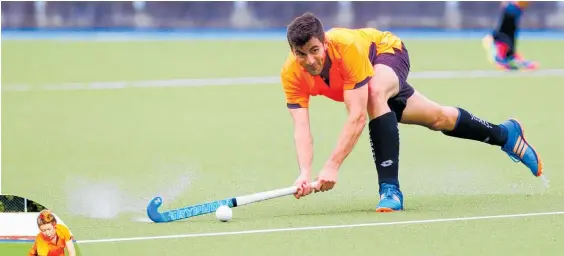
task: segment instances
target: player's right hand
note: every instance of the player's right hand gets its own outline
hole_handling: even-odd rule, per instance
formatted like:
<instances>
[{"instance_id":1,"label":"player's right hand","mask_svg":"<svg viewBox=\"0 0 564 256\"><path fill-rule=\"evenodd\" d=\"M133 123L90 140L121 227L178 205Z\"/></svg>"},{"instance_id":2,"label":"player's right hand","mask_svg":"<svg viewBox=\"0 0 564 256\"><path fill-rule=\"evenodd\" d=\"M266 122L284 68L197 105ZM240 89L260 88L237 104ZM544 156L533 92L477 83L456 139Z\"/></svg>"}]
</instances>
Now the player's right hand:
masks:
<instances>
[{"instance_id":1,"label":"player's right hand","mask_svg":"<svg viewBox=\"0 0 564 256\"><path fill-rule=\"evenodd\" d=\"M294 195L296 199L300 199L300 198L308 195L313 192L313 189L309 186L310 180L309 176L304 175L300 175L293 184L298 188L296 192Z\"/></svg>"}]
</instances>

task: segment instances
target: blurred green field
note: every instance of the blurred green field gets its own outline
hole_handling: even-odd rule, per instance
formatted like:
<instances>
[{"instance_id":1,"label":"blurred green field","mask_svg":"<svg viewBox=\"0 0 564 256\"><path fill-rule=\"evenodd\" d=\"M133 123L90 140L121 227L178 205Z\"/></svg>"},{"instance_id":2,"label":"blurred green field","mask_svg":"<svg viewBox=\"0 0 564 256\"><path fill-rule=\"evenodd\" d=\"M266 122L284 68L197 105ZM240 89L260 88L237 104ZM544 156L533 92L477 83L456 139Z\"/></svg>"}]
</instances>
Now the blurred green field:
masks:
<instances>
[{"instance_id":1,"label":"blurred green field","mask_svg":"<svg viewBox=\"0 0 564 256\"><path fill-rule=\"evenodd\" d=\"M216 221L213 214L175 223L159 224L132 221L143 214L142 203L167 186L174 186L182 177L189 177L190 185L176 194L176 200L164 202L163 209L289 186L298 174L293 146L292 125L279 84L190 87L161 87L68 91L2 91L2 192L30 198L53 209L70 227L84 255L174 255L197 253L212 255L344 255L370 252L415 255L558 255L564 248L564 215L554 215L415 223L404 221L564 211L564 163L560 159L564 134L561 130L560 105L564 79L562 75L518 76L460 78L410 79L411 84L430 98L444 104L459 106L495 124L516 116L525 126L528 139L543 157L550 185L548 189L523 166L514 163L497 148L475 142L453 139L421 127L400 125L401 147L400 177L405 198L406 212L379 215L373 211L378 201L376 173L366 131L340 171L339 182L333 191L298 200L288 197L234 209L234 219L226 224ZM74 42L52 41L4 41L2 45L2 86L25 84L37 89L44 85L74 82L133 81L190 78L216 78L276 76L287 54L286 43L272 41ZM407 40L413 72L456 70L494 70L486 61L479 40L451 40L447 42L427 40ZM311 103L312 131L315 143L314 174L319 170L333 148L346 116L344 105L317 97ZM110 219L96 219L76 214L69 200L82 188L91 184L127 195L137 208ZM526 40L519 43L526 56L540 61L543 69L564 69L561 59L553 53L563 42ZM341 228L208 236L153 238L159 236L387 222L400 222L383 226ZM103 192L99 194L101 209L109 201L122 205L129 204ZM139 240L118 240L133 237L146 237Z\"/></svg>"},{"instance_id":2,"label":"blurred green field","mask_svg":"<svg viewBox=\"0 0 564 256\"><path fill-rule=\"evenodd\" d=\"M19 243L0 243L0 253L2 253L2 255L27 255L27 253L31 248L34 245L31 243L23 243L17 242Z\"/></svg>"}]
</instances>

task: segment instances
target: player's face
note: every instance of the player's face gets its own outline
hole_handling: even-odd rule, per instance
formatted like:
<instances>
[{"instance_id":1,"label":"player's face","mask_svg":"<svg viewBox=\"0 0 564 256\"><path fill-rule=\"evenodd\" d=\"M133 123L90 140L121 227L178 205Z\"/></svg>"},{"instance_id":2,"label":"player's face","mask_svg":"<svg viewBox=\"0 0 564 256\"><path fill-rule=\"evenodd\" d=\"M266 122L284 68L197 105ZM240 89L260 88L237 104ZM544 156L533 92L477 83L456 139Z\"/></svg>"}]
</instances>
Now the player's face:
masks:
<instances>
[{"instance_id":1,"label":"player's face","mask_svg":"<svg viewBox=\"0 0 564 256\"><path fill-rule=\"evenodd\" d=\"M313 37L304 45L300 47L294 47L294 53L299 64L310 74L314 76L319 75L322 71L325 58L326 51L326 43L322 42L317 38Z\"/></svg>"},{"instance_id":2,"label":"player's face","mask_svg":"<svg viewBox=\"0 0 564 256\"><path fill-rule=\"evenodd\" d=\"M54 237L55 233L55 229L53 225L54 224L49 223L48 224L44 224L39 227L39 228L41 232L45 238L51 239Z\"/></svg>"}]
</instances>

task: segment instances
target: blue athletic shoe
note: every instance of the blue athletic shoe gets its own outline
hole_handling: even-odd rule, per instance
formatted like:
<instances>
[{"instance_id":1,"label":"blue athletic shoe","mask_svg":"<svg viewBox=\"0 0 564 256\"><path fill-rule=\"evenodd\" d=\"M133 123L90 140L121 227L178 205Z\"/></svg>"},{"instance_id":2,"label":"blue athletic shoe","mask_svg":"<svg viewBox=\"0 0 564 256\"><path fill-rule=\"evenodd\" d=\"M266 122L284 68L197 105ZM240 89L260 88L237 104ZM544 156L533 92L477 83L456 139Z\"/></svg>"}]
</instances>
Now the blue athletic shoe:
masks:
<instances>
[{"instance_id":1,"label":"blue athletic shoe","mask_svg":"<svg viewBox=\"0 0 564 256\"><path fill-rule=\"evenodd\" d=\"M542 175L543 166L540 157L531 145L527 142L525 138L523 129L521 125L517 120L513 119L509 119L509 120L500 125L507 133L507 140L506 144L501 149L508 154L511 159L515 162L521 162L530 169L533 175L538 177Z\"/></svg>"},{"instance_id":2,"label":"blue athletic shoe","mask_svg":"<svg viewBox=\"0 0 564 256\"><path fill-rule=\"evenodd\" d=\"M533 70L539 68L539 63L535 61L530 61L523 58L520 53L516 53L511 57L507 57L508 45L502 42L495 42L492 35L488 33L482 40L482 45L486 52L488 61L495 65L498 69L503 70L526 70L524 71Z\"/></svg>"},{"instance_id":3,"label":"blue athletic shoe","mask_svg":"<svg viewBox=\"0 0 564 256\"><path fill-rule=\"evenodd\" d=\"M396 185L382 183L380 186L380 201L377 207L376 212L390 212L403 210L403 195Z\"/></svg>"}]
</instances>

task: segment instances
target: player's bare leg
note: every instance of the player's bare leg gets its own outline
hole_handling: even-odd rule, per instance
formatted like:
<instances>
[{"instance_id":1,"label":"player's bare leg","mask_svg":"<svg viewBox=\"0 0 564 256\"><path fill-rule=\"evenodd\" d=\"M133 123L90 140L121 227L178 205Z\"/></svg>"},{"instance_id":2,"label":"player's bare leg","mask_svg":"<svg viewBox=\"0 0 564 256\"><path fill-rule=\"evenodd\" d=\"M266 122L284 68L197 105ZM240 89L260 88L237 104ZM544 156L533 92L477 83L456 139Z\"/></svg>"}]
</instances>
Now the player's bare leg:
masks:
<instances>
[{"instance_id":1,"label":"player's bare leg","mask_svg":"<svg viewBox=\"0 0 564 256\"><path fill-rule=\"evenodd\" d=\"M424 126L432 130L439 131L452 131L456 124L459 114L458 109L448 106L442 106L437 103L430 100L416 90L415 92L408 100L407 105L403 113L401 123L408 124L414 124Z\"/></svg>"},{"instance_id":2,"label":"player's bare leg","mask_svg":"<svg viewBox=\"0 0 564 256\"><path fill-rule=\"evenodd\" d=\"M430 100L416 91L408 100L402 116L401 123L421 125L433 130L440 131L448 136L478 141L492 145L498 146L512 158L516 162L520 161L529 168L533 175L538 176L542 175L542 163L539 156L532 146L526 141L521 124L516 119L511 119L499 125L492 124L473 115L464 109L447 106L443 106Z\"/></svg>"},{"instance_id":3,"label":"player's bare leg","mask_svg":"<svg viewBox=\"0 0 564 256\"><path fill-rule=\"evenodd\" d=\"M398 121L396 115L388 105L388 99L397 94L399 90L399 80L393 69L388 66L377 63L374 67L376 75L368 82L369 90L368 108L369 122L369 133L373 156L378 173L380 201L376 210L378 212L389 212L403 209L403 196L399 188L398 171L399 165L399 140Z\"/></svg>"}]
</instances>

